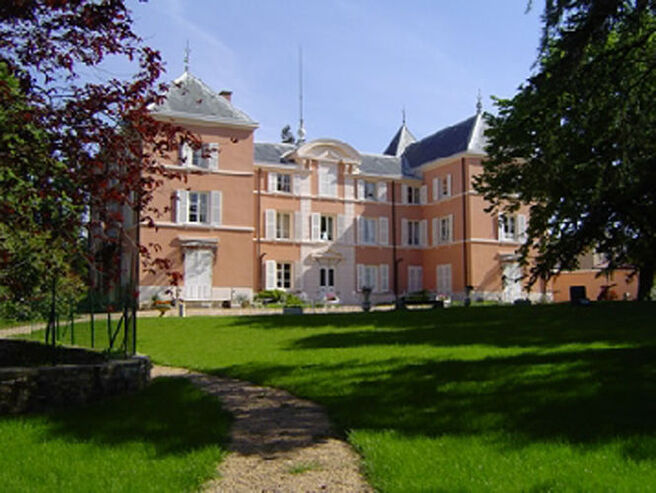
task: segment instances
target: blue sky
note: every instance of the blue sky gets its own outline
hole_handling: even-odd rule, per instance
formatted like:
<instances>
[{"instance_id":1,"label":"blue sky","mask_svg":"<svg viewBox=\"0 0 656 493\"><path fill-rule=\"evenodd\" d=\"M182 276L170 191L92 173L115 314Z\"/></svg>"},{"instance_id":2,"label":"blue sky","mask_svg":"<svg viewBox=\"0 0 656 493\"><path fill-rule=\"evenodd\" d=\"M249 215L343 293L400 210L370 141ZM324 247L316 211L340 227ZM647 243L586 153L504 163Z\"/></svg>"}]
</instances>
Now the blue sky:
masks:
<instances>
[{"instance_id":1,"label":"blue sky","mask_svg":"<svg viewBox=\"0 0 656 493\"><path fill-rule=\"evenodd\" d=\"M489 96L510 97L531 72L540 36L540 2L526 14L527 0L408 0L404 2L381 0L222 0L152 0L148 3L128 0L135 22L135 30L151 46L160 50L167 65L167 79L172 80L183 72L184 49L188 39L191 49L191 71L215 90L228 89L233 91L233 103L261 124L256 134L256 141L278 141L281 128L288 123L296 130L298 119L298 46L303 46L304 84L304 113L308 139L327 137L340 139L365 152L382 152L400 125L402 107L406 110L408 127L419 138L471 116L475 111L476 95L480 88L486 110L492 109ZM129 68L114 68L116 74Z\"/></svg>"}]
</instances>

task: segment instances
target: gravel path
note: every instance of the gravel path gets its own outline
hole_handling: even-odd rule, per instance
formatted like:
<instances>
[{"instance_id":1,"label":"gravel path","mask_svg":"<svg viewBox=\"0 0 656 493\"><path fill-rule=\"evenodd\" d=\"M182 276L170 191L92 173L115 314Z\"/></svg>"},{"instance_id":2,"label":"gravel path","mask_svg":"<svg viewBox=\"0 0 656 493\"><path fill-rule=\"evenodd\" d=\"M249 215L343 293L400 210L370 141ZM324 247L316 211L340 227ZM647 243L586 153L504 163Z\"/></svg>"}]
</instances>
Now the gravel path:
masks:
<instances>
[{"instance_id":1,"label":"gravel path","mask_svg":"<svg viewBox=\"0 0 656 493\"><path fill-rule=\"evenodd\" d=\"M360 473L360 459L350 446L336 436L323 409L316 404L297 398L282 390L258 386L248 382L196 373L178 368L155 366L152 371L152 376L179 376L187 378L203 390L219 398L224 408L234 416L228 457L220 464L218 471L220 478L205 484L205 492L373 492Z\"/></svg>"}]
</instances>

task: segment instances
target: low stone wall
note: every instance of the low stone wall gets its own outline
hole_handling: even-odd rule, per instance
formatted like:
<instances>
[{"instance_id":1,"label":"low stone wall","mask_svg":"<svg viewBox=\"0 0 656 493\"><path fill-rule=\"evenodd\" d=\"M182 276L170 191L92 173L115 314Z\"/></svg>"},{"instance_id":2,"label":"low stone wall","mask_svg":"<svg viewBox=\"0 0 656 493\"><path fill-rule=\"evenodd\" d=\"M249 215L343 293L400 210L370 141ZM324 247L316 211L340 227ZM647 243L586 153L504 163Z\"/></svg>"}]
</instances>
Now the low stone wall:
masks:
<instances>
[{"instance_id":1,"label":"low stone wall","mask_svg":"<svg viewBox=\"0 0 656 493\"><path fill-rule=\"evenodd\" d=\"M136 391L144 388L149 383L151 364L148 357L138 356L122 360L107 360L102 354L75 348L51 348L45 345L33 342L0 340L0 414L15 414L47 410L61 406L79 405L113 395ZM53 365L40 361L44 357L48 359L57 357L57 364ZM8 366L21 361L30 366Z\"/></svg>"}]
</instances>

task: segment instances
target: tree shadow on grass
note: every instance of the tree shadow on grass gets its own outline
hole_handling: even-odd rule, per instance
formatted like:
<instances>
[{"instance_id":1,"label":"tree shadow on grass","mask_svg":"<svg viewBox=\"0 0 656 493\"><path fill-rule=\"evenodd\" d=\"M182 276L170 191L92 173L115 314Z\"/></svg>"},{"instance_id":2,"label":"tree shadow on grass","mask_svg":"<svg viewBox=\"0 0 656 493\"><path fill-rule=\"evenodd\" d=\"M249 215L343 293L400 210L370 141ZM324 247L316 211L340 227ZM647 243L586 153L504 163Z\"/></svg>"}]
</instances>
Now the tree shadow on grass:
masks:
<instances>
[{"instance_id":1,"label":"tree shadow on grass","mask_svg":"<svg viewBox=\"0 0 656 493\"><path fill-rule=\"evenodd\" d=\"M639 348L597 349L544 354L527 354L505 357L492 357L480 360L409 361L399 358L365 364L351 361L336 365L313 365L305 370L290 366L240 365L226 369L229 374L259 382L281 382L294 393L314 400L326 406L341 429L393 430L411 436L470 435L503 432L521 438L512 442L517 446L536 441L567 442L591 447L618 439L623 445L623 454L635 460L655 459L656 454L656 373L653 363L656 359L656 347Z\"/></svg>"},{"instance_id":2,"label":"tree shadow on grass","mask_svg":"<svg viewBox=\"0 0 656 493\"><path fill-rule=\"evenodd\" d=\"M53 438L64 437L111 446L134 442L143 442L153 446L157 455L183 454L210 446L218 446L226 450L231 416L221 409L217 399L202 392L185 379L159 378L146 389L136 394L110 398L87 406L59 410L44 415L50 423L48 434Z\"/></svg>"}]
</instances>

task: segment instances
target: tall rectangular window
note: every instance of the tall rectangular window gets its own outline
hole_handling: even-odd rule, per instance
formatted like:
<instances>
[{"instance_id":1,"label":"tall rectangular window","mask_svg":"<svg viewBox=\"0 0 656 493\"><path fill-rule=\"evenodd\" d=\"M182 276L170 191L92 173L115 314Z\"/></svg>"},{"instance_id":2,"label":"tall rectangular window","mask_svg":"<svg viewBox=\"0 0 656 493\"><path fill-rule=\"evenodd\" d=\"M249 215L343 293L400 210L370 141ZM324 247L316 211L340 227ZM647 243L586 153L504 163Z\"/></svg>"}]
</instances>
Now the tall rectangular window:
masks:
<instances>
[{"instance_id":1,"label":"tall rectangular window","mask_svg":"<svg viewBox=\"0 0 656 493\"><path fill-rule=\"evenodd\" d=\"M320 287L327 288L333 288L335 285L335 269L332 267L320 267Z\"/></svg>"},{"instance_id":2,"label":"tall rectangular window","mask_svg":"<svg viewBox=\"0 0 656 493\"><path fill-rule=\"evenodd\" d=\"M420 246L420 220L407 220L407 226L408 230L407 232L408 246Z\"/></svg>"},{"instance_id":3,"label":"tall rectangular window","mask_svg":"<svg viewBox=\"0 0 656 493\"><path fill-rule=\"evenodd\" d=\"M423 288L423 268L420 266L408 266L408 292L412 293L413 292L421 291Z\"/></svg>"},{"instance_id":4,"label":"tall rectangular window","mask_svg":"<svg viewBox=\"0 0 656 493\"><path fill-rule=\"evenodd\" d=\"M279 173L276 176L276 192L291 193L291 175L287 174Z\"/></svg>"},{"instance_id":5,"label":"tall rectangular window","mask_svg":"<svg viewBox=\"0 0 656 493\"><path fill-rule=\"evenodd\" d=\"M291 263L276 263L276 287L280 289L286 289L291 288L291 284L292 268Z\"/></svg>"},{"instance_id":6,"label":"tall rectangular window","mask_svg":"<svg viewBox=\"0 0 656 493\"><path fill-rule=\"evenodd\" d=\"M334 237L334 220L333 216L321 215L320 222L320 236L321 240L326 241L333 241Z\"/></svg>"},{"instance_id":7,"label":"tall rectangular window","mask_svg":"<svg viewBox=\"0 0 656 493\"><path fill-rule=\"evenodd\" d=\"M516 217L511 215L505 215L503 214L499 216L499 236L501 241L515 241L516 237Z\"/></svg>"},{"instance_id":8,"label":"tall rectangular window","mask_svg":"<svg viewBox=\"0 0 656 493\"><path fill-rule=\"evenodd\" d=\"M420 187L407 186L407 193L406 202L409 204L420 204L421 200L420 195L421 197L421 194Z\"/></svg>"},{"instance_id":9,"label":"tall rectangular window","mask_svg":"<svg viewBox=\"0 0 656 493\"><path fill-rule=\"evenodd\" d=\"M365 181L364 184L364 199L367 200L372 201L376 201L377 199L377 193L376 182L370 181Z\"/></svg>"},{"instance_id":10,"label":"tall rectangular window","mask_svg":"<svg viewBox=\"0 0 656 493\"><path fill-rule=\"evenodd\" d=\"M197 223L204 224L208 223L208 192L189 192L188 199L188 223Z\"/></svg>"},{"instance_id":11,"label":"tall rectangular window","mask_svg":"<svg viewBox=\"0 0 656 493\"><path fill-rule=\"evenodd\" d=\"M360 217L360 226L361 244L377 244L376 233L376 219L372 218Z\"/></svg>"},{"instance_id":12,"label":"tall rectangular window","mask_svg":"<svg viewBox=\"0 0 656 493\"><path fill-rule=\"evenodd\" d=\"M277 212L276 217L276 239L291 239L291 214L283 212Z\"/></svg>"},{"instance_id":13,"label":"tall rectangular window","mask_svg":"<svg viewBox=\"0 0 656 493\"><path fill-rule=\"evenodd\" d=\"M440 243L447 243L451 242L453 237L452 232L452 221L451 216L447 216L439 219L439 227L440 225L439 233L439 237Z\"/></svg>"},{"instance_id":14,"label":"tall rectangular window","mask_svg":"<svg viewBox=\"0 0 656 493\"><path fill-rule=\"evenodd\" d=\"M318 168L319 192L319 196L333 197L337 197L337 165L333 164L320 164Z\"/></svg>"}]
</instances>

